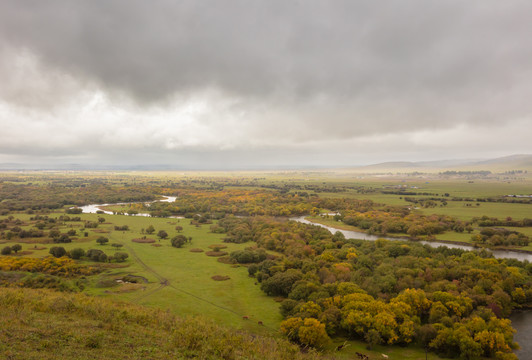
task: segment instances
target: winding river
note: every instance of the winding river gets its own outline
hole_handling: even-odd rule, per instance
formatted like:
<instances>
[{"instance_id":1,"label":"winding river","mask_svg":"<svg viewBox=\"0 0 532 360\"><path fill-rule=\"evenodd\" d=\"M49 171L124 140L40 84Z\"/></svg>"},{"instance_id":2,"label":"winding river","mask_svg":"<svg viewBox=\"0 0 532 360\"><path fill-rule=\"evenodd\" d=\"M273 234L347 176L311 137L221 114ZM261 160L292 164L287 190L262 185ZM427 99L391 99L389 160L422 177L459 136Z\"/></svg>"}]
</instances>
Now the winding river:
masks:
<instances>
[{"instance_id":1,"label":"winding river","mask_svg":"<svg viewBox=\"0 0 532 360\"><path fill-rule=\"evenodd\" d=\"M522 360L532 359L532 311L515 312L510 318L512 321L512 325L517 331L513 339L520 344L521 349L515 353ZM327 229L332 233L339 231L347 238L360 239L372 241L382 238L395 241L399 240L404 241L409 239L395 238L371 235L361 232L347 230L343 230L309 221L303 216L291 218L292 220L307 224L317 225ZM496 258L514 258L522 261L527 260L532 263L532 254L514 251L490 250ZM126 205L132 203L114 203L112 204L92 204L80 207L84 213L96 213L100 210L109 215L114 215L112 211L103 210L102 207L116 205ZM472 246L439 242L420 241L420 243L435 247L443 246L466 250L476 250ZM163 200L157 200L144 203L149 204L157 201L166 202L174 202L177 197L163 196ZM130 216L151 216L147 213L140 213Z\"/></svg>"},{"instance_id":2,"label":"winding river","mask_svg":"<svg viewBox=\"0 0 532 360\"><path fill-rule=\"evenodd\" d=\"M342 233L346 238L359 239L374 241L380 238L396 241L412 241L406 238L397 238L381 236L371 235L362 232L347 230L343 230L332 227L309 221L303 216L301 217L295 217L290 219L292 220L307 224L317 225L327 229L332 233L338 231ZM490 250L493 254L495 258L511 258L523 261L527 260L532 263L532 254L523 252L500 250ZM452 248L467 250L478 250L472 246L459 244L454 244L445 242L431 241L419 241L419 243L428 245L432 247L437 247L444 246Z\"/></svg>"},{"instance_id":3,"label":"winding river","mask_svg":"<svg viewBox=\"0 0 532 360\"><path fill-rule=\"evenodd\" d=\"M122 203L118 203L96 204L91 204L80 207L83 213L93 213L102 212L109 215L116 215L112 211L104 210L103 208L108 206L127 205L136 203L134 202L124 202ZM178 197L164 196L163 195L163 199L146 202L143 203L147 205L158 201L161 202L174 202ZM147 213L140 213L136 214L129 215L132 216L139 216L148 217L151 215Z\"/></svg>"}]
</instances>

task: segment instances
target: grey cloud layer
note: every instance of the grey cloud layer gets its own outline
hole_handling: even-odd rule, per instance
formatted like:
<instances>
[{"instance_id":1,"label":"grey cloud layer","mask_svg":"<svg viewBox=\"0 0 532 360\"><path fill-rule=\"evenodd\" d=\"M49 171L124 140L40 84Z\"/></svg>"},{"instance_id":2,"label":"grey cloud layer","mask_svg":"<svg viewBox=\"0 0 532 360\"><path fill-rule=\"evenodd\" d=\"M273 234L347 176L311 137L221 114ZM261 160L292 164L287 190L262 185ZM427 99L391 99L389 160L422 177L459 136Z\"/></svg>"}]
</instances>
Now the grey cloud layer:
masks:
<instances>
[{"instance_id":1,"label":"grey cloud layer","mask_svg":"<svg viewBox=\"0 0 532 360\"><path fill-rule=\"evenodd\" d=\"M81 92L85 83L101 89L117 99L130 97L141 107L165 106L211 89L234 101L224 118L204 117L197 120L204 128L217 121L246 128L241 137L273 145L280 139L293 143L311 143L322 138L343 140L368 135L428 129L447 129L463 124L482 126L502 126L531 116L532 72L532 1L384 1L253 1L159 1L123 0L77 1L3 0L0 4L0 49L6 57L26 51L36 56L46 69L77 79ZM22 87L14 81L2 88L3 99L14 104L21 99L40 98L40 102L22 101L23 106L52 107L68 95L70 87L65 85L55 98L52 90L36 86ZM11 70L0 63L0 77ZM52 92L52 97L34 95L40 91ZM238 141L230 137L227 143Z\"/></svg>"}]
</instances>

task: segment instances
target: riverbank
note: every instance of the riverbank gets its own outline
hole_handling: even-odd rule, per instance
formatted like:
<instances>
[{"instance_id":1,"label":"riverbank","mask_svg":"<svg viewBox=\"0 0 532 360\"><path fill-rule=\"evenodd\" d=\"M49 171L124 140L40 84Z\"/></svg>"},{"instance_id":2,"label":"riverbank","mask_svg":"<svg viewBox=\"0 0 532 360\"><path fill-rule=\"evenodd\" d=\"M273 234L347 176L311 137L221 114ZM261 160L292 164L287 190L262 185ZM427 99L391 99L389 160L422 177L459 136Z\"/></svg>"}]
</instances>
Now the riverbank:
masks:
<instances>
[{"instance_id":1,"label":"riverbank","mask_svg":"<svg viewBox=\"0 0 532 360\"><path fill-rule=\"evenodd\" d=\"M392 238L396 240L414 241L423 242L442 243L452 245L457 245L466 247L470 247L474 249L486 249L492 251L502 251L506 252L509 251L532 255L532 251L520 248L506 247L482 247L474 245L472 242L467 242L456 240L442 239L440 238L433 240L425 238L423 239L409 237L405 234L401 235L389 235L381 236L373 234L369 234L364 230L335 220L331 218L325 218L321 216L308 216L304 218L309 222L322 225L340 230L357 232L367 234L365 235L387 238Z\"/></svg>"}]
</instances>

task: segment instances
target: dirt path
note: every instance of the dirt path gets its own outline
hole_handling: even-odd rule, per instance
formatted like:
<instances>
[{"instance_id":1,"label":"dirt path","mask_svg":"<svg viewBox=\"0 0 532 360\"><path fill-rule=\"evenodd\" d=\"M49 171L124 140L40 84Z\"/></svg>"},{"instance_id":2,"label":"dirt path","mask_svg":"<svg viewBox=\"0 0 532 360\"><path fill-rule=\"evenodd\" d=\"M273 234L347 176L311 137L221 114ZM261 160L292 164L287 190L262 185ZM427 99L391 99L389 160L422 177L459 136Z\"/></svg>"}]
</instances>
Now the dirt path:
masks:
<instances>
[{"instance_id":1,"label":"dirt path","mask_svg":"<svg viewBox=\"0 0 532 360\"><path fill-rule=\"evenodd\" d=\"M145 298L152 295L157 292L170 285L169 280L163 277L152 268L145 263L130 246L122 242L120 242L128 251L137 262L147 271L153 274L159 282L160 286L150 291L144 293L140 295L140 296L133 300L134 303L138 303Z\"/></svg>"}]
</instances>

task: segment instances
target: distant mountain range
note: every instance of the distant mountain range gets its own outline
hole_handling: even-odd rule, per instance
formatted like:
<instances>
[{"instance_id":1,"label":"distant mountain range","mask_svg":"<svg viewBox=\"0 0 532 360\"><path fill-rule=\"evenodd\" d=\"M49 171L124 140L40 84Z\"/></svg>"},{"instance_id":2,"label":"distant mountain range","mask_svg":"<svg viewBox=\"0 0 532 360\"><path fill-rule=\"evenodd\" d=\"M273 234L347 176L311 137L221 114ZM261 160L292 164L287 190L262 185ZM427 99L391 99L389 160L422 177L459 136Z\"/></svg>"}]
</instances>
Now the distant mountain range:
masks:
<instances>
[{"instance_id":1,"label":"distant mountain range","mask_svg":"<svg viewBox=\"0 0 532 360\"><path fill-rule=\"evenodd\" d=\"M412 162L387 162L364 166L354 167L349 169L358 172L382 172L386 171L395 172L426 171L431 172L449 170L464 171L468 170L475 171L485 170L492 171L531 170L532 170L532 155L526 154L520 154L485 160L450 160L434 161Z\"/></svg>"},{"instance_id":2,"label":"distant mountain range","mask_svg":"<svg viewBox=\"0 0 532 360\"><path fill-rule=\"evenodd\" d=\"M387 162L363 166L357 166L337 168L334 170L360 173L409 172L439 172L448 170L453 171L473 171L488 170L494 172L498 172L516 170L526 170L532 173L532 155L528 154L520 154L491 159L463 159L432 161L410 162L405 161L401 162ZM189 170L183 167L172 165L159 164L141 165L122 165L118 166L108 165L61 164L47 165L37 164L5 163L0 163L0 170L31 170L85 171L83 170L124 171L132 170L141 171L184 171ZM287 165L277 170L292 170L297 171L307 169L301 166L290 169ZM319 170L319 167L313 167L312 170ZM270 167L268 171L276 170Z\"/></svg>"}]
</instances>

